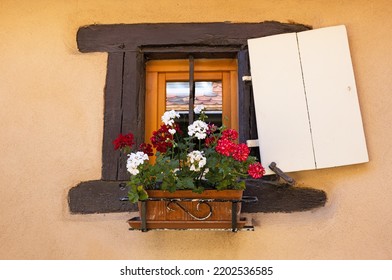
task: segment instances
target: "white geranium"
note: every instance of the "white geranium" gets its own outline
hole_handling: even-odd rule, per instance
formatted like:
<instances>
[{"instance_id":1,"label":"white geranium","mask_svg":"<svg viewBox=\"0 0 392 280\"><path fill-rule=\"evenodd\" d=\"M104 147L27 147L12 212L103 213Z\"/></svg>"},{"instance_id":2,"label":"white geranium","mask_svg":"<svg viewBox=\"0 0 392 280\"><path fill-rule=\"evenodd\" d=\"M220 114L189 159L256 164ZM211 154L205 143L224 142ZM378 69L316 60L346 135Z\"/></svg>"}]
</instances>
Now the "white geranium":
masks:
<instances>
[{"instance_id":1,"label":"white geranium","mask_svg":"<svg viewBox=\"0 0 392 280\"><path fill-rule=\"evenodd\" d=\"M190 125L188 127L188 135L190 136L194 136L199 139L205 139L207 135L208 125L208 124L200 120L197 120Z\"/></svg>"},{"instance_id":2,"label":"white geranium","mask_svg":"<svg viewBox=\"0 0 392 280\"><path fill-rule=\"evenodd\" d=\"M199 114L203 111L204 111L205 108L204 105L198 105L194 108L194 112L197 114Z\"/></svg>"},{"instance_id":3,"label":"white geranium","mask_svg":"<svg viewBox=\"0 0 392 280\"><path fill-rule=\"evenodd\" d=\"M206 157L204 157L204 155L202 151L195 150L195 151L190 152L187 156L188 162L190 165L190 170L193 171L200 171L201 168L205 166L206 162Z\"/></svg>"},{"instance_id":4,"label":"white geranium","mask_svg":"<svg viewBox=\"0 0 392 280\"><path fill-rule=\"evenodd\" d=\"M172 110L164 113L164 114L161 118L162 122L166 125L171 126L174 124L174 119L180 117L180 114L173 110Z\"/></svg>"},{"instance_id":5,"label":"white geranium","mask_svg":"<svg viewBox=\"0 0 392 280\"><path fill-rule=\"evenodd\" d=\"M147 154L143 153L145 152L138 152L129 154L128 156L127 163L127 169L130 174L135 175L139 174L139 172L138 168L142 163L143 165L144 161L149 159Z\"/></svg>"}]
</instances>

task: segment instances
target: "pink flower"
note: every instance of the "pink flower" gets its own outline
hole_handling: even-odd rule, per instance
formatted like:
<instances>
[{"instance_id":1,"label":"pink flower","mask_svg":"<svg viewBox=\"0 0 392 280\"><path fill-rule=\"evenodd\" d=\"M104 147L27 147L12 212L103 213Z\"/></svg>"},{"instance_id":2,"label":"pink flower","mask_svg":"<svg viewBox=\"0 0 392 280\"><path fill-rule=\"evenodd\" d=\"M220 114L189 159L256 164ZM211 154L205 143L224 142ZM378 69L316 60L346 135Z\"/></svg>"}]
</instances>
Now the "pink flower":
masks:
<instances>
[{"instance_id":1,"label":"pink flower","mask_svg":"<svg viewBox=\"0 0 392 280\"><path fill-rule=\"evenodd\" d=\"M216 125L210 123L208 124L207 135L211 135L212 134L218 129Z\"/></svg>"},{"instance_id":2,"label":"pink flower","mask_svg":"<svg viewBox=\"0 0 392 280\"><path fill-rule=\"evenodd\" d=\"M248 173L251 177L255 178L260 178L264 176L265 171L264 167L258 162L255 163L250 165L249 164Z\"/></svg>"}]
</instances>

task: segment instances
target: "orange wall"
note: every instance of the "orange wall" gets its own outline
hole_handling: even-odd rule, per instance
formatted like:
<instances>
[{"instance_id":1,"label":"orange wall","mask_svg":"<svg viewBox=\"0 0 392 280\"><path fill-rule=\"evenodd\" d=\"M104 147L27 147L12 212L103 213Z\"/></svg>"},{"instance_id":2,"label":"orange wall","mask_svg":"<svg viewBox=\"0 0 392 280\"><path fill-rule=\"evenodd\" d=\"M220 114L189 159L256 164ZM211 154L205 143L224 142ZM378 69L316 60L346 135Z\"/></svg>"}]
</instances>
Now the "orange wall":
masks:
<instances>
[{"instance_id":1,"label":"orange wall","mask_svg":"<svg viewBox=\"0 0 392 280\"><path fill-rule=\"evenodd\" d=\"M392 190L390 186L392 163L391 137L392 99L390 95L392 70L391 6L389 0L271 1L243 1L221 0L183 1L173 0L95 1L1 0L0 5L0 99L2 106L0 113L0 259L7 259L278 259L392 259ZM367 164L291 174L300 184L326 190L329 200L325 207L306 212L292 213L250 214L256 226L255 232L240 232L235 234L226 232L129 232L126 223L130 213L98 215L69 215L66 192L78 182L100 178L103 122L103 92L105 80L107 54L103 53L82 54L77 51L75 39L78 28L87 24L178 22L259 22L267 20L292 21L310 25L314 28L343 24L347 27L370 159Z\"/></svg>"}]
</instances>

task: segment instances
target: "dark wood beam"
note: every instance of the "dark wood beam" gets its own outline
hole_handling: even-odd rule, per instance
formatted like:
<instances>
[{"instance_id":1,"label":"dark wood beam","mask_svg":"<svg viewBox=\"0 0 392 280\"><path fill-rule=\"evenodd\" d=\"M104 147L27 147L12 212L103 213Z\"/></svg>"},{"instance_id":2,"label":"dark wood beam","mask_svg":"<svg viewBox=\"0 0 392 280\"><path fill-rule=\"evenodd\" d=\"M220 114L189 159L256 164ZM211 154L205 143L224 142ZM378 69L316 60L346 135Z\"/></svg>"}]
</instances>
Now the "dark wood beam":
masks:
<instances>
[{"instance_id":1,"label":"dark wood beam","mask_svg":"<svg viewBox=\"0 0 392 280\"><path fill-rule=\"evenodd\" d=\"M258 197L258 202L254 203L242 203L242 213L249 213L262 212L266 213L273 212L288 212L306 211L324 206L327 200L327 197L324 191L310 188L294 187L282 184L277 185L272 182L261 180L250 180L247 184L247 188L243 195ZM138 211L137 204L132 204L121 199L127 196L127 188L119 186L125 182L113 181L89 181L81 183L70 190L68 196L69 205L71 213L76 214L108 213L113 212L125 212Z\"/></svg>"},{"instance_id":2,"label":"dark wood beam","mask_svg":"<svg viewBox=\"0 0 392 280\"><path fill-rule=\"evenodd\" d=\"M235 46L247 44L247 40L251 38L260 37L283 33L304 31L309 29L309 27L301 24L289 24L272 21L268 21L260 23L173 23L149 24L124 24L102 25L90 25L79 28L77 35L77 44L80 52L113 52L138 51L139 46L166 45L164 46L187 45L191 44L193 45L216 46L216 45Z\"/></svg>"},{"instance_id":3,"label":"dark wood beam","mask_svg":"<svg viewBox=\"0 0 392 280\"><path fill-rule=\"evenodd\" d=\"M102 159L102 178L106 180L117 180L118 166L120 162L120 152L114 150L112 142L121 132L122 114L121 112L123 88L123 75L124 67L123 63L124 59L124 53L111 53L108 57L108 61L104 101L105 101L104 106L104 127Z\"/></svg>"}]
</instances>

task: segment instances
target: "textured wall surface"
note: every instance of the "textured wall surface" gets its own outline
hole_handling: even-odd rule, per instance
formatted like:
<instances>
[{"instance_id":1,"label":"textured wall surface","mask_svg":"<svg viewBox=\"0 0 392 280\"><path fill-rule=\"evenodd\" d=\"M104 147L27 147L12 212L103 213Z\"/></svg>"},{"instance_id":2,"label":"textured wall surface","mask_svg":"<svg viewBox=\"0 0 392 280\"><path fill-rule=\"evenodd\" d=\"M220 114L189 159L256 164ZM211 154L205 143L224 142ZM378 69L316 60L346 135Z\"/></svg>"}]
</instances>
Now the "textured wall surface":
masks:
<instances>
[{"instance_id":1,"label":"textured wall surface","mask_svg":"<svg viewBox=\"0 0 392 280\"><path fill-rule=\"evenodd\" d=\"M392 40L390 35L392 7L388 0L274 1L233 1L229 0L187 1L162 0L108 1L51 1L47 0L27 1L1 0L0 5L0 124L0 259L299 259L392 259L392 190L390 186L392 162L391 138L392 104L391 91ZM68 190L82 181L100 179L103 123L103 92L105 81L107 55L103 53L80 54L76 47L76 32L80 26L92 24L180 22L261 22L268 20L307 24L315 28L343 24L347 27L370 160L367 164L290 174L302 185L315 187L327 191L328 201L325 207L305 212L286 214L250 214L256 228L254 232L223 232L175 231L142 233L128 231L126 220L131 216L127 213L115 214L70 215L67 202Z\"/></svg>"}]
</instances>

